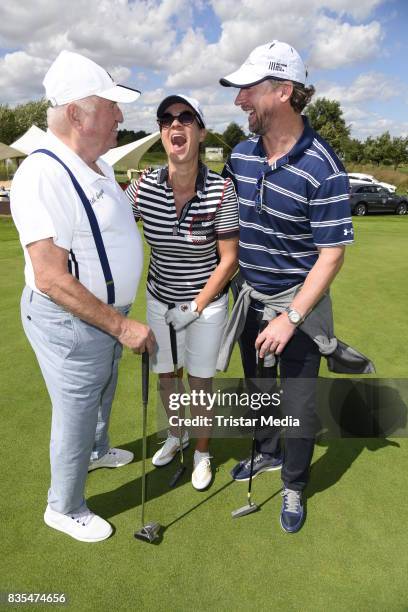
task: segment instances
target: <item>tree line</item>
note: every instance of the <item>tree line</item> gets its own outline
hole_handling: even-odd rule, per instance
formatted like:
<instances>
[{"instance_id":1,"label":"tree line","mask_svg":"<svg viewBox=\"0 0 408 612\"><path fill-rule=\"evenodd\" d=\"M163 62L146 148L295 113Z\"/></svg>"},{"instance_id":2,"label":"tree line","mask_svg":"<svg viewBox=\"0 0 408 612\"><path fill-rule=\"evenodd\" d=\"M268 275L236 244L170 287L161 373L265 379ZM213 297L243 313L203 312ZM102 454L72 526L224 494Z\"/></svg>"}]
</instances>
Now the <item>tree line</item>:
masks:
<instances>
[{"instance_id":1,"label":"tree line","mask_svg":"<svg viewBox=\"0 0 408 612\"><path fill-rule=\"evenodd\" d=\"M0 142L9 145L20 137L34 124L41 129L45 130L47 126L46 112L49 104L43 99L38 101L33 101L10 108L8 105L0 105Z\"/></svg>"},{"instance_id":2,"label":"tree line","mask_svg":"<svg viewBox=\"0 0 408 612\"><path fill-rule=\"evenodd\" d=\"M392 137L388 131L376 137L369 136L364 142L350 136L351 128L346 123L339 102L319 97L315 102L308 105L306 113L313 128L317 130L329 143L345 163L366 163L391 165L396 169L401 165L408 163L408 137ZM10 144L25 133L33 123L45 131L47 123L46 114L48 103L43 99L18 105L12 108L7 105L0 105L0 142ZM204 146L213 147L223 147L225 156L237 144L248 137L240 126L232 121L223 132L208 131ZM123 129L118 131L118 145L123 145L147 136L149 132ZM151 151L164 151L159 141L152 146Z\"/></svg>"},{"instance_id":3,"label":"tree line","mask_svg":"<svg viewBox=\"0 0 408 612\"><path fill-rule=\"evenodd\" d=\"M339 102L320 98L307 106L306 113L312 126L325 138L345 163L371 163L375 165L392 165L395 170L401 165L408 163L408 137L392 137L388 131L376 137L369 136L366 140L362 141L350 136L351 127L346 125Z\"/></svg>"}]
</instances>

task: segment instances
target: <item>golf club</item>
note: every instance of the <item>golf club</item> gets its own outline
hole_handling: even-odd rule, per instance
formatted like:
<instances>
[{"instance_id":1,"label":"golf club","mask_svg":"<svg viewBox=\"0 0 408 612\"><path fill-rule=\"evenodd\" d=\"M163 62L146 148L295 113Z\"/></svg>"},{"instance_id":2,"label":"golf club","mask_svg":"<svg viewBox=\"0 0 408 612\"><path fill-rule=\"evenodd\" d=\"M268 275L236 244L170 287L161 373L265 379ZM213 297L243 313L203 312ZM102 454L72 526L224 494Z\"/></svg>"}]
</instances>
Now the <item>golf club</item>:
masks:
<instances>
[{"instance_id":1,"label":"golf club","mask_svg":"<svg viewBox=\"0 0 408 612\"><path fill-rule=\"evenodd\" d=\"M180 392L179 391L178 363L177 344L177 340L176 331L171 323L169 326L171 348L174 371L175 382L176 388L176 393ZM179 451L180 465L179 467L169 482L169 487L173 488L186 470L184 463L183 441L182 438L182 429L180 424L178 428L179 446Z\"/></svg>"},{"instance_id":2,"label":"golf club","mask_svg":"<svg viewBox=\"0 0 408 612\"><path fill-rule=\"evenodd\" d=\"M238 518L257 511L259 510L259 506L251 500L251 496L253 473L253 468L256 445L256 439L257 421L255 421L252 438L250 473L248 485L247 497L248 503L238 509L231 512L232 518ZM264 374L264 359L258 356L257 375L259 378L263 378ZM263 320L260 330L261 333L265 328L268 322Z\"/></svg>"},{"instance_id":3,"label":"golf club","mask_svg":"<svg viewBox=\"0 0 408 612\"><path fill-rule=\"evenodd\" d=\"M142 427L143 431L142 444L142 493L141 516L141 529L134 534L135 538L152 544L159 536L159 532L161 528L160 524L156 522L145 524L144 520L145 510L146 484L146 474L145 467L147 451L147 412L149 385L149 354L146 350L142 355L142 394L143 414Z\"/></svg>"}]
</instances>

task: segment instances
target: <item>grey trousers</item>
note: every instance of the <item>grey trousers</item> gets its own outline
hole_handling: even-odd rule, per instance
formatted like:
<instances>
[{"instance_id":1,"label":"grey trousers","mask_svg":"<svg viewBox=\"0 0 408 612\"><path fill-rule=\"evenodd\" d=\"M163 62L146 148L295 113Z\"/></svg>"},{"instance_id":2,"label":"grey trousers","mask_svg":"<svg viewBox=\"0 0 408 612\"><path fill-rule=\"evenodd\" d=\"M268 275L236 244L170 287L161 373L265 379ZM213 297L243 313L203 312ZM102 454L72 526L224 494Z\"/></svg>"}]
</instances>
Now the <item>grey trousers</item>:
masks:
<instances>
[{"instance_id":1,"label":"grey trousers","mask_svg":"<svg viewBox=\"0 0 408 612\"><path fill-rule=\"evenodd\" d=\"M21 313L24 330L38 360L52 402L52 415L50 449L51 483L48 495L48 503L54 511L64 513L77 512L86 508L84 493L89 461L103 456L109 449L108 427L111 409L117 382L118 366L123 346L113 337L97 328L82 321L48 299L26 287L23 292L21 302ZM126 315L131 306L118 309Z\"/></svg>"}]
</instances>

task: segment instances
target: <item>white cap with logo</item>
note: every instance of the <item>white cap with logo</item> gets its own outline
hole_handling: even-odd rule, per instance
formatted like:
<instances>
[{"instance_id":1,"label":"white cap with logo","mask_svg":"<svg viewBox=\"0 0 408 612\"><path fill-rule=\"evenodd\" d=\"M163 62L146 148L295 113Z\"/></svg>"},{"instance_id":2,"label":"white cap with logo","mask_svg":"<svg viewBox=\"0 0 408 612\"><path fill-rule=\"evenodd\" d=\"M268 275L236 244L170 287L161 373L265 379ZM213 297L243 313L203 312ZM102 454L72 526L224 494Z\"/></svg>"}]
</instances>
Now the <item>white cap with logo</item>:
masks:
<instances>
[{"instance_id":1,"label":"white cap with logo","mask_svg":"<svg viewBox=\"0 0 408 612\"><path fill-rule=\"evenodd\" d=\"M110 100L123 103L134 102L140 95L140 91L123 85L116 84L106 70L85 56L69 51L62 51L55 60L44 77L43 84L46 91L46 98L51 102L52 106L58 106L94 95Z\"/></svg>"},{"instance_id":2,"label":"white cap with logo","mask_svg":"<svg viewBox=\"0 0 408 612\"><path fill-rule=\"evenodd\" d=\"M219 80L222 86L243 88L258 84L266 79L289 80L304 85L306 80L307 71L303 62L298 52L288 44L277 40L274 40L269 43L259 46L254 49L241 67L236 71Z\"/></svg>"}]
</instances>

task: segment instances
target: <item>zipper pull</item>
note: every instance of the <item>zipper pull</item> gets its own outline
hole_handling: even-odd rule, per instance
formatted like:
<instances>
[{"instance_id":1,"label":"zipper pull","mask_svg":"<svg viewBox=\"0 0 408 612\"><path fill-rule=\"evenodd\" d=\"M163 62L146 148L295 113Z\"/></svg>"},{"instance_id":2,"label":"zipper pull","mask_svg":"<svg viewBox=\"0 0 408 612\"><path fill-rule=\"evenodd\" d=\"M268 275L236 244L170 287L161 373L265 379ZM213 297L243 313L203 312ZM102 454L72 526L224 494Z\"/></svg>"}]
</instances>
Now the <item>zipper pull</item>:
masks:
<instances>
[{"instance_id":1,"label":"zipper pull","mask_svg":"<svg viewBox=\"0 0 408 612\"><path fill-rule=\"evenodd\" d=\"M179 225L177 221L173 227L173 228L172 232L173 236L177 236L179 232Z\"/></svg>"}]
</instances>

